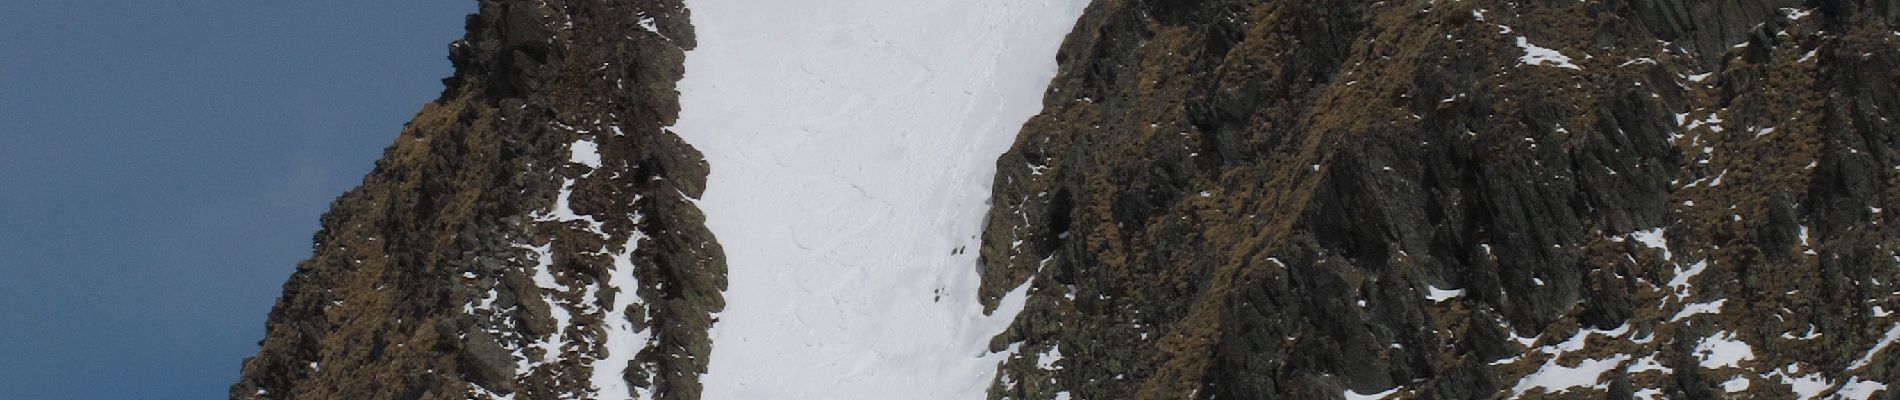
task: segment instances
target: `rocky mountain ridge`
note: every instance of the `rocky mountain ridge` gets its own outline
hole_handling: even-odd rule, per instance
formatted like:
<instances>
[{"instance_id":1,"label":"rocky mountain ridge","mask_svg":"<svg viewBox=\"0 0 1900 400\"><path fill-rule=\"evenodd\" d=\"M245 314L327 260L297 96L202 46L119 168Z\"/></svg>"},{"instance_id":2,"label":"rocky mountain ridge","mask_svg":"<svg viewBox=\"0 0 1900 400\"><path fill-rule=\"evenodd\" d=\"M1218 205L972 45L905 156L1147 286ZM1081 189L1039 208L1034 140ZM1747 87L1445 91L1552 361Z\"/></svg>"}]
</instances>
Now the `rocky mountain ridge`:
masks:
<instances>
[{"instance_id":1,"label":"rocky mountain ridge","mask_svg":"<svg viewBox=\"0 0 1900 400\"><path fill-rule=\"evenodd\" d=\"M687 11L677 0L520 2L485 0L469 19L466 38L450 45L456 72L440 98L422 108L360 187L339 198L323 219L312 258L300 264L272 312L260 353L246 360L240 381L231 388L232 399L409 399L696 398L710 346L706 331L723 303L724 269L720 247L707 231L692 198L702 192L707 167L692 147L665 129L679 114L674 83L681 77L684 51L695 46Z\"/></svg>"}]
</instances>

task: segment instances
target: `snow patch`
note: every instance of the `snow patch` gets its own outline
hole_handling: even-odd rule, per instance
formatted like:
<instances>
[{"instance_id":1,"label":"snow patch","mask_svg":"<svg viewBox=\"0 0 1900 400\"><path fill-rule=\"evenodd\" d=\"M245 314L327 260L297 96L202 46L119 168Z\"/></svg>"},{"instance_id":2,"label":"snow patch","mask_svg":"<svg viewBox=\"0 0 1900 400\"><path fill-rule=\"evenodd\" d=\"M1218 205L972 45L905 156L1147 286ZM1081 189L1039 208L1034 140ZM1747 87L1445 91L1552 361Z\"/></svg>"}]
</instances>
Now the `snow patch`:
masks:
<instances>
[{"instance_id":1,"label":"snow patch","mask_svg":"<svg viewBox=\"0 0 1900 400\"><path fill-rule=\"evenodd\" d=\"M1674 267L1674 273L1671 279L1667 284L1670 287L1677 297L1686 297L1689 295L1690 285L1689 281L1693 278L1706 270L1707 266L1707 260L1699 260L1686 268L1678 267Z\"/></svg>"},{"instance_id":2,"label":"snow patch","mask_svg":"<svg viewBox=\"0 0 1900 400\"><path fill-rule=\"evenodd\" d=\"M1525 37L1519 35L1516 39L1516 45L1526 53L1520 59L1520 65L1542 65L1577 70L1581 70L1580 66L1575 65L1569 57L1556 50L1542 47L1533 44Z\"/></svg>"},{"instance_id":3,"label":"snow patch","mask_svg":"<svg viewBox=\"0 0 1900 400\"><path fill-rule=\"evenodd\" d=\"M601 157L598 151L598 146L594 141L583 139L575 142L570 145L570 162L586 166L590 169L599 169L602 165Z\"/></svg>"},{"instance_id":4,"label":"snow patch","mask_svg":"<svg viewBox=\"0 0 1900 400\"><path fill-rule=\"evenodd\" d=\"M1048 351L1038 354L1036 364L1037 368L1045 370L1052 370L1061 369L1054 364L1064 358L1058 346L1052 346Z\"/></svg>"},{"instance_id":5,"label":"snow patch","mask_svg":"<svg viewBox=\"0 0 1900 400\"><path fill-rule=\"evenodd\" d=\"M1754 360L1754 354L1751 347L1746 343L1736 339L1734 333L1723 331L1702 339L1696 346L1693 352L1702 368L1709 369L1728 367L1741 367L1741 361Z\"/></svg>"},{"instance_id":6,"label":"snow patch","mask_svg":"<svg viewBox=\"0 0 1900 400\"><path fill-rule=\"evenodd\" d=\"M1574 366L1567 366L1560 362L1565 354L1586 349L1589 337L1596 336L1621 337L1630 333L1631 325L1625 324L1615 329L1607 330L1581 329L1564 341L1546 345L1535 351L1549 356L1539 369L1521 378L1513 388L1514 395L1520 397L1525 393L1535 389L1541 389L1546 393L1552 394L1564 392L1576 388L1607 389L1607 383L1600 383L1603 373L1613 370L1625 364L1632 357L1626 354L1619 354L1600 359L1583 359L1576 362Z\"/></svg>"},{"instance_id":7,"label":"snow patch","mask_svg":"<svg viewBox=\"0 0 1900 400\"><path fill-rule=\"evenodd\" d=\"M1655 388L1647 388L1636 391L1632 395L1634 399L1651 400L1657 400L1665 398L1661 389Z\"/></svg>"},{"instance_id":8,"label":"snow patch","mask_svg":"<svg viewBox=\"0 0 1900 400\"><path fill-rule=\"evenodd\" d=\"M1368 394L1362 394L1352 390L1347 390L1343 393L1343 397L1347 400L1382 400L1390 397L1398 393L1401 388L1396 387L1380 392Z\"/></svg>"},{"instance_id":9,"label":"snow patch","mask_svg":"<svg viewBox=\"0 0 1900 400\"><path fill-rule=\"evenodd\" d=\"M1887 385L1883 383L1874 381L1866 381L1862 380L1858 377L1854 377L1847 382L1841 385L1841 387L1836 393L1835 398L1839 399L1856 400L1866 400L1872 397L1875 393L1883 391L1887 389Z\"/></svg>"},{"instance_id":10,"label":"snow patch","mask_svg":"<svg viewBox=\"0 0 1900 400\"><path fill-rule=\"evenodd\" d=\"M637 24L644 30L658 34L660 29L657 26L656 21L653 17L646 15L641 15Z\"/></svg>"},{"instance_id":11,"label":"snow patch","mask_svg":"<svg viewBox=\"0 0 1900 400\"><path fill-rule=\"evenodd\" d=\"M1541 368L1521 379L1513 389L1514 395L1519 397L1533 389L1543 389L1545 393L1554 394L1581 387L1601 390L1607 388L1607 383L1599 383L1604 373L1614 370L1630 358L1628 355L1619 354L1603 359L1582 359L1573 368L1560 365L1555 357L1548 361Z\"/></svg>"},{"instance_id":12,"label":"snow patch","mask_svg":"<svg viewBox=\"0 0 1900 400\"><path fill-rule=\"evenodd\" d=\"M576 179L564 178L562 186L559 190L554 204L549 211L537 211L531 215L535 220L543 222L551 221L558 222L582 221L586 223L588 231L604 238L608 236L604 231L604 222L597 219L590 215L579 215L571 207L571 198Z\"/></svg>"},{"instance_id":13,"label":"snow patch","mask_svg":"<svg viewBox=\"0 0 1900 400\"><path fill-rule=\"evenodd\" d=\"M1427 299L1434 302L1441 302L1452 299L1462 297L1466 294L1466 290L1462 289L1450 289L1452 290L1441 289L1434 286L1428 285L1428 293L1426 296Z\"/></svg>"},{"instance_id":14,"label":"snow patch","mask_svg":"<svg viewBox=\"0 0 1900 400\"><path fill-rule=\"evenodd\" d=\"M634 273L633 253L637 250L639 241L646 238L645 233L635 232L627 240L619 252L609 253L613 263L608 273L608 285L613 294L613 301L610 307L602 310L606 336L602 343L606 351L606 356L592 363L592 380L599 400L643 400L655 398L654 387L633 387L624 379L628 367L638 352L649 346L652 339L651 328L635 328L635 322L628 320L628 310L634 307L644 307L644 301L638 294L639 283ZM642 217L635 215L630 217L637 223ZM638 325L648 325L643 321ZM654 372L649 370L648 377Z\"/></svg>"},{"instance_id":15,"label":"snow patch","mask_svg":"<svg viewBox=\"0 0 1900 400\"><path fill-rule=\"evenodd\" d=\"M1871 363L1875 357L1883 350L1894 343L1896 340L1900 340L1900 324L1896 324L1889 329L1880 340L1861 357L1851 364L1848 368L1850 370L1861 368Z\"/></svg>"},{"instance_id":16,"label":"snow patch","mask_svg":"<svg viewBox=\"0 0 1900 400\"><path fill-rule=\"evenodd\" d=\"M1671 254L1665 238L1665 228L1658 227L1646 230L1632 232L1627 236L1644 246L1656 249L1661 250L1662 254L1663 260L1667 261L1671 259ZM1621 241L1619 238L1614 241Z\"/></svg>"},{"instance_id":17,"label":"snow patch","mask_svg":"<svg viewBox=\"0 0 1900 400\"><path fill-rule=\"evenodd\" d=\"M1801 368L1797 365L1789 365L1765 375L1774 378L1784 385L1788 385L1797 398L1803 400L1818 398L1825 391L1834 385L1819 373L1811 373L1803 375L1797 375Z\"/></svg>"},{"instance_id":18,"label":"snow patch","mask_svg":"<svg viewBox=\"0 0 1900 400\"><path fill-rule=\"evenodd\" d=\"M1719 299L1711 302L1701 303L1691 303L1686 305L1676 314L1670 320L1671 323L1700 314L1720 314L1721 310L1727 299Z\"/></svg>"},{"instance_id":19,"label":"snow patch","mask_svg":"<svg viewBox=\"0 0 1900 400\"><path fill-rule=\"evenodd\" d=\"M1634 374L1649 371L1657 371L1666 374L1673 374L1673 369L1666 366L1657 360L1655 354L1651 354L1632 363L1628 370L1629 374Z\"/></svg>"}]
</instances>

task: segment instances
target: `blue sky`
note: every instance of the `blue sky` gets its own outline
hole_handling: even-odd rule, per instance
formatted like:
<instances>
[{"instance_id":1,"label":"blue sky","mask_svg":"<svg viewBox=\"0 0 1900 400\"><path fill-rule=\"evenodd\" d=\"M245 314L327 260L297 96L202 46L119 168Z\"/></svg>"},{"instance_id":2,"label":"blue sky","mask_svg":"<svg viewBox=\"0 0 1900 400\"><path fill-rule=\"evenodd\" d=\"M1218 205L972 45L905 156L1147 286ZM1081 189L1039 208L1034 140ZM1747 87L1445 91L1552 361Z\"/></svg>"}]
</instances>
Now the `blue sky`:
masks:
<instances>
[{"instance_id":1,"label":"blue sky","mask_svg":"<svg viewBox=\"0 0 1900 400\"><path fill-rule=\"evenodd\" d=\"M445 45L461 35L462 16L473 10L474 1L137 1L0 1L0 308L0 399L220 399L262 334L264 318L295 262L307 256L319 216L334 197L356 184L416 110L440 91L439 79L450 74Z\"/></svg>"}]
</instances>

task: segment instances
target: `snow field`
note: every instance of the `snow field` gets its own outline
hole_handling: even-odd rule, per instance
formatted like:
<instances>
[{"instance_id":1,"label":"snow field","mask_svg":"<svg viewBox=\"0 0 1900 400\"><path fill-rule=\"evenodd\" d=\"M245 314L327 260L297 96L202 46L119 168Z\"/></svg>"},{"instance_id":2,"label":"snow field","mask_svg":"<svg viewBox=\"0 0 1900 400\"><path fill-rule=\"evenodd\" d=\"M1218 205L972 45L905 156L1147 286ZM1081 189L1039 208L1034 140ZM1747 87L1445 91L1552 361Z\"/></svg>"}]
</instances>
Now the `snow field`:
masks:
<instances>
[{"instance_id":1,"label":"snow field","mask_svg":"<svg viewBox=\"0 0 1900 400\"><path fill-rule=\"evenodd\" d=\"M976 299L976 252L997 156L1008 149L1024 120L1040 110L1041 96L1055 72L1054 52L1087 2L1083 0L807 0L776 2L689 1L700 46L687 55L687 74L681 85L683 117L673 129L706 155L712 171L701 205L711 230L725 246L729 271L726 307L712 331L714 348L709 372L703 378L706 399L974 399L983 397L998 362L1008 354L987 351L989 338L1003 330L1021 307L1023 291L1014 292L994 315L984 316Z\"/></svg>"}]
</instances>

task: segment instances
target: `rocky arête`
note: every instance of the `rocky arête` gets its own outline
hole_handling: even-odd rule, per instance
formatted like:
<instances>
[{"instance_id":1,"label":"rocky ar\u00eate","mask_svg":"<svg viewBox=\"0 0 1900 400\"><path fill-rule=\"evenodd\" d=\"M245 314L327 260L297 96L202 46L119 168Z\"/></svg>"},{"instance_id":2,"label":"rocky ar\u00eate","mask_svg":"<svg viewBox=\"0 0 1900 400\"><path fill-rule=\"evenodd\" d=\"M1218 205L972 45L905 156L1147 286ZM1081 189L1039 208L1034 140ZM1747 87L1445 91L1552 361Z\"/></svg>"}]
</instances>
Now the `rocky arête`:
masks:
<instances>
[{"instance_id":1,"label":"rocky ar\u00eate","mask_svg":"<svg viewBox=\"0 0 1900 400\"><path fill-rule=\"evenodd\" d=\"M695 150L666 129L680 112L674 83L682 77L684 52L695 45L688 12L678 0L552 1L481 1L479 13L468 18L466 37L450 46L455 71L440 98L426 105L405 128L361 186L340 197L324 217L312 257L299 265L270 316L261 351L245 361L241 380L231 388L232 399L696 399L710 347L707 331L722 303L724 260L692 199L702 193L707 166Z\"/></svg>"}]
</instances>

